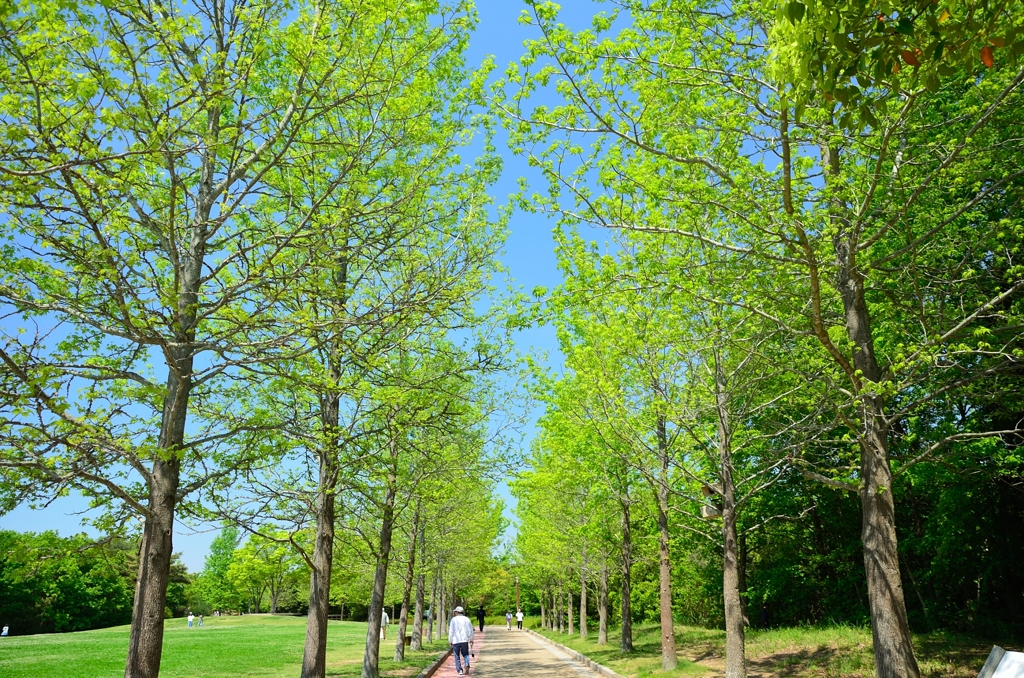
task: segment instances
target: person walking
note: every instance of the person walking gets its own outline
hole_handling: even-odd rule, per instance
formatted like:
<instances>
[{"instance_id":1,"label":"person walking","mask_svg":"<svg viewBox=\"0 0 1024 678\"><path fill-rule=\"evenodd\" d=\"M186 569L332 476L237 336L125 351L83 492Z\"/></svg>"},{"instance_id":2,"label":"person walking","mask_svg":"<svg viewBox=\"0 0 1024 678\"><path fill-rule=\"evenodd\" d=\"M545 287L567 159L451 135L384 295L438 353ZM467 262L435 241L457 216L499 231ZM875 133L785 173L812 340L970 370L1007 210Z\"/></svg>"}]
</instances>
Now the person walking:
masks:
<instances>
[{"instance_id":1,"label":"person walking","mask_svg":"<svg viewBox=\"0 0 1024 678\"><path fill-rule=\"evenodd\" d=\"M192 612L189 612L187 619L187 627L192 629L194 621L195 618Z\"/></svg>"},{"instance_id":2,"label":"person walking","mask_svg":"<svg viewBox=\"0 0 1024 678\"><path fill-rule=\"evenodd\" d=\"M458 675L465 675L459 658L464 659L466 674L470 669L470 651L474 638L474 628L472 622L464 614L464 609L458 605L454 610L454 615L449 622L448 635L448 640L455 659L455 665Z\"/></svg>"},{"instance_id":3,"label":"person walking","mask_svg":"<svg viewBox=\"0 0 1024 678\"><path fill-rule=\"evenodd\" d=\"M2 628L2 631L0 631L0 637L7 637L9 634L9 626L5 624Z\"/></svg>"},{"instance_id":4,"label":"person walking","mask_svg":"<svg viewBox=\"0 0 1024 678\"><path fill-rule=\"evenodd\" d=\"M201 613L198 617L198 627L203 627L204 618L202 614Z\"/></svg>"},{"instance_id":5,"label":"person walking","mask_svg":"<svg viewBox=\"0 0 1024 678\"><path fill-rule=\"evenodd\" d=\"M387 627L390 623L390 619L385 609L382 608L381 624L380 631L380 640L386 640L386 633Z\"/></svg>"},{"instance_id":6,"label":"person walking","mask_svg":"<svg viewBox=\"0 0 1024 678\"><path fill-rule=\"evenodd\" d=\"M512 614L510 610L508 610L505 616L506 620L507 630L511 630Z\"/></svg>"},{"instance_id":7,"label":"person walking","mask_svg":"<svg viewBox=\"0 0 1024 678\"><path fill-rule=\"evenodd\" d=\"M517 614L516 612L517 628L522 631L523 625L524 615L521 609L518 609Z\"/></svg>"},{"instance_id":8,"label":"person walking","mask_svg":"<svg viewBox=\"0 0 1024 678\"><path fill-rule=\"evenodd\" d=\"M480 632L484 633L485 611L482 605L479 606L476 614L478 621Z\"/></svg>"}]
</instances>

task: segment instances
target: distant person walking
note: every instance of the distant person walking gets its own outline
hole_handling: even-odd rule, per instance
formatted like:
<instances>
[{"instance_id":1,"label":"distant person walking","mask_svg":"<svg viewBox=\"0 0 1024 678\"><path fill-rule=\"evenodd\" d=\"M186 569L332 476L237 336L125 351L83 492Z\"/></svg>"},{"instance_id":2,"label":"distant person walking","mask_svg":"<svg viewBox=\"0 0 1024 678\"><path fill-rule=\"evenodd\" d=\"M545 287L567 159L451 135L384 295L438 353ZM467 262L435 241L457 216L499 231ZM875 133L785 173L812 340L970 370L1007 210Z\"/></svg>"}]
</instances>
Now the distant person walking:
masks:
<instances>
[{"instance_id":1,"label":"distant person walking","mask_svg":"<svg viewBox=\"0 0 1024 678\"><path fill-rule=\"evenodd\" d=\"M2 631L0 631L0 637L7 637L9 634L9 626L5 624L2 628Z\"/></svg>"},{"instance_id":2,"label":"distant person walking","mask_svg":"<svg viewBox=\"0 0 1024 678\"><path fill-rule=\"evenodd\" d=\"M387 627L390 623L390 619L385 609L382 608L381 618L380 637L381 640L386 640L386 633Z\"/></svg>"},{"instance_id":3,"label":"distant person walking","mask_svg":"<svg viewBox=\"0 0 1024 678\"><path fill-rule=\"evenodd\" d=\"M512 614L510 610L508 610L505 616L506 620L507 630L511 630Z\"/></svg>"},{"instance_id":4,"label":"distant person walking","mask_svg":"<svg viewBox=\"0 0 1024 678\"><path fill-rule=\"evenodd\" d=\"M518 609L517 614L516 612L517 628L522 631L523 625L524 615L521 609Z\"/></svg>"},{"instance_id":5,"label":"distant person walking","mask_svg":"<svg viewBox=\"0 0 1024 678\"><path fill-rule=\"evenodd\" d=\"M478 607L476 614L481 634L484 632L485 611L482 605Z\"/></svg>"},{"instance_id":6,"label":"distant person walking","mask_svg":"<svg viewBox=\"0 0 1024 678\"><path fill-rule=\"evenodd\" d=\"M198 617L198 627L203 627L204 616L201 613Z\"/></svg>"},{"instance_id":7,"label":"distant person walking","mask_svg":"<svg viewBox=\"0 0 1024 678\"><path fill-rule=\"evenodd\" d=\"M454 610L454 615L449 622L448 635L448 640L453 652L457 674L465 675L460 660L464 658L466 674L470 669L470 651L474 638L474 628L472 623L464 614L464 609L458 605Z\"/></svg>"},{"instance_id":8,"label":"distant person walking","mask_svg":"<svg viewBox=\"0 0 1024 678\"><path fill-rule=\"evenodd\" d=\"M195 617L194 617L193 613L189 612L187 619L187 624L188 628L192 628L193 626L194 621Z\"/></svg>"}]
</instances>

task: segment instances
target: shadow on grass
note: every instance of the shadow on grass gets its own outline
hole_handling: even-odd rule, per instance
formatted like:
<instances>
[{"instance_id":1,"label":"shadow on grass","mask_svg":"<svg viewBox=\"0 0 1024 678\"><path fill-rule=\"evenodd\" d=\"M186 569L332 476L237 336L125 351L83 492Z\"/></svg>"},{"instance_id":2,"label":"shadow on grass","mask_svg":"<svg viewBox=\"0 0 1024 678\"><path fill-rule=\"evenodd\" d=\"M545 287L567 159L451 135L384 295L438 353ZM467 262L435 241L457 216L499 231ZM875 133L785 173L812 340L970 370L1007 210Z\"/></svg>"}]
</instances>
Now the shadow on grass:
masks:
<instances>
[{"instance_id":1,"label":"shadow on grass","mask_svg":"<svg viewBox=\"0 0 1024 678\"><path fill-rule=\"evenodd\" d=\"M845 654L832 647L820 647L815 650L805 649L789 652L775 654L759 660L748 660L748 670L752 673L766 674L783 678L804 675L806 671L813 671L820 668L825 669L825 675L852 675L853 666L840 666L848 662L836 661ZM837 669L841 673L834 673Z\"/></svg>"}]
</instances>

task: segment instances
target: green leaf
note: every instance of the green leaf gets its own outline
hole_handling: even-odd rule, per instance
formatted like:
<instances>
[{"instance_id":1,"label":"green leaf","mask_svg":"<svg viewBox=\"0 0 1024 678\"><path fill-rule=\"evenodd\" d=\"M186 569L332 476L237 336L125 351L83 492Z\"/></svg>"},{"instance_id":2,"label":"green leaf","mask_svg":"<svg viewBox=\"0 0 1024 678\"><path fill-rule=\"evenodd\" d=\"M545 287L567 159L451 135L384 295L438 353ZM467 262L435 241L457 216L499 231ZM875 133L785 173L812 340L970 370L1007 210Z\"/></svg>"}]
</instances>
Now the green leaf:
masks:
<instances>
[{"instance_id":1,"label":"green leaf","mask_svg":"<svg viewBox=\"0 0 1024 678\"><path fill-rule=\"evenodd\" d=\"M786 11L787 16L791 22L795 23L800 21L805 17L806 7L803 3L794 1L789 3L787 6Z\"/></svg>"}]
</instances>

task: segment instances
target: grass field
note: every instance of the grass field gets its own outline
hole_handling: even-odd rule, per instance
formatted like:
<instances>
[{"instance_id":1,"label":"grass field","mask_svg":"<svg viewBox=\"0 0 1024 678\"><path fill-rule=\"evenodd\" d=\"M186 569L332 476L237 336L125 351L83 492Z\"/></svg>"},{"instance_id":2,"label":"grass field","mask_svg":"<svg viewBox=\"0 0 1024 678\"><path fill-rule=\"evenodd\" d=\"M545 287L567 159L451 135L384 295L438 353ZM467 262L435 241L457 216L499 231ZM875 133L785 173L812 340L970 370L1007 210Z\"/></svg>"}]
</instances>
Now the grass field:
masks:
<instances>
[{"instance_id":1,"label":"grass field","mask_svg":"<svg viewBox=\"0 0 1024 678\"><path fill-rule=\"evenodd\" d=\"M218 678L224 676L284 677L294 678L300 671L306 618L250 615L239 617L207 617L203 628L188 629L185 619L167 620L160 678ZM123 626L86 632L0 638L0 675L4 678L99 678L123 676L130 627ZM327 675L348 678L360 676L367 624L356 622L330 622L328 638ZM406 663L391 662L397 626L391 625L388 639L381 647L381 673L390 678L415 676L448 646L438 642L425 652L406 652Z\"/></svg>"},{"instance_id":2,"label":"grass field","mask_svg":"<svg viewBox=\"0 0 1024 678\"><path fill-rule=\"evenodd\" d=\"M749 678L866 678L874 675L870 628L836 626L820 628L789 628L760 631L748 629L746 638ZM531 619L530 628L581 653L629 678L681 676L702 676L709 678L724 675L724 631L682 626L675 627L679 668L669 673L660 670L660 631L657 625L634 626L634 653L625 655L619 651L617 629L609 634L609 646L598 646L596 629L592 625L589 639L581 642L578 633L573 636L540 630L538 620ZM975 678L994 643L941 633L914 636L915 647L923 678ZM999 643L1010 649L1022 649L1005 640Z\"/></svg>"}]
</instances>

